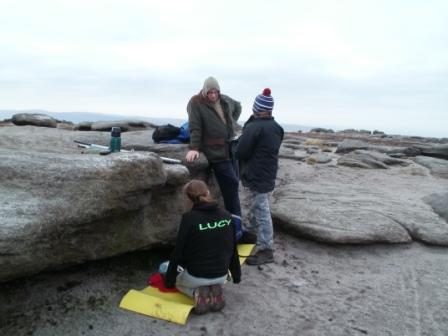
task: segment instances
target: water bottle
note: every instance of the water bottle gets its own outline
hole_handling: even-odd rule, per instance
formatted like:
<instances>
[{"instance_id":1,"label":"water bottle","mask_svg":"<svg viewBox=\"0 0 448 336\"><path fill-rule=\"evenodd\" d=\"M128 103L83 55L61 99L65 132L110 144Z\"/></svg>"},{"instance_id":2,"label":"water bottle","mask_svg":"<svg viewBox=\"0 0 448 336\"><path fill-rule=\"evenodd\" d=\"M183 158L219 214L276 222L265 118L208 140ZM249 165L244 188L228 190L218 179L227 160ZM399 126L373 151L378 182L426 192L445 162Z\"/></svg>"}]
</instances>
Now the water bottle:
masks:
<instances>
[{"instance_id":1,"label":"water bottle","mask_svg":"<svg viewBox=\"0 0 448 336\"><path fill-rule=\"evenodd\" d=\"M111 134L110 144L109 148L111 152L119 152L121 149L121 128L119 127L112 127Z\"/></svg>"},{"instance_id":2,"label":"water bottle","mask_svg":"<svg viewBox=\"0 0 448 336\"><path fill-rule=\"evenodd\" d=\"M159 273L164 274L166 274L169 264L169 261L164 261L166 262L162 262L159 266L159 270L158 268Z\"/></svg>"},{"instance_id":3,"label":"water bottle","mask_svg":"<svg viewBox=\"0 0 448 336\"><path fill-rule=\"evenodd\" d=\"M169 261L164 261L159 265L158 272L164 275L165 275L168 269L169 265ZM178 275L180 273L184 270L182 266L178 265L177 267L177 271Z\"/></svg>"}]
</instances>

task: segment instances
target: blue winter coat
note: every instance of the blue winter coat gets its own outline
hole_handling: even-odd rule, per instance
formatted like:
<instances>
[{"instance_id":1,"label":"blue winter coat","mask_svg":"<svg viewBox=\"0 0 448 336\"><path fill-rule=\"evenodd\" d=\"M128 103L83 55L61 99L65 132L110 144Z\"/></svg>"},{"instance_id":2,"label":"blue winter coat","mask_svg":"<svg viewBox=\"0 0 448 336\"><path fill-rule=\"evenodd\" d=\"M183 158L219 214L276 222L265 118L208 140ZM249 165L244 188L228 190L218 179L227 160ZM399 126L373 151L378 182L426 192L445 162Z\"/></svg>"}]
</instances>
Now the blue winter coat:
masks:
<instances>
[{"instance_id":1,"label":"blue winter coat","mask_svg":"<svg viewBox=\"0 0 448 336\"><path fill-rule=\"evenodd\" d=\"M252 190L262 193L270 192L274 189L278 166L278 154L284 134L283 128L271 117L257 118L251 117L246 123L243 129L242 135L240 136L236 150L236 155L240 163L240 174L243 185Z\"/></svg>"}]
</instances>

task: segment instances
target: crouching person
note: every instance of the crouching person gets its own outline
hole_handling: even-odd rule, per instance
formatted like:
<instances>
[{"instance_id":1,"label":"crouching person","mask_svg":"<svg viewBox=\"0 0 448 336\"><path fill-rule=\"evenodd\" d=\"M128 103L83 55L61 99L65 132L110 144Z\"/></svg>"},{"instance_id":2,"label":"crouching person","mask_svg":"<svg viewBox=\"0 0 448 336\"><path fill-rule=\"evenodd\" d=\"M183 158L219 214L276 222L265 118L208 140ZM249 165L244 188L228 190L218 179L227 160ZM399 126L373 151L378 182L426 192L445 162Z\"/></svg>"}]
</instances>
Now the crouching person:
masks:
<instances>
[{"instance_id":1,"label":"crouching person","mask_svg":"<svg viewBox=\"0 0 448 336\"><path fill-rule=\"evenodd\" d=\"M220 208L212 197L205 183L199 180L191 180L184 188L184 194L193 207L182 216L175 247L165 277L165 287L170 288L176 287L180 291L195 299L195 313L203 314L209 311L219 311L224 307L225 303L223 295L222 286L227 280L229 269L234 283L239 283L241 279L241 270L237 251L235 229L230 213ZM177 276L177 265L183 266L183 271Z\"/></svg>"}]
</instances>

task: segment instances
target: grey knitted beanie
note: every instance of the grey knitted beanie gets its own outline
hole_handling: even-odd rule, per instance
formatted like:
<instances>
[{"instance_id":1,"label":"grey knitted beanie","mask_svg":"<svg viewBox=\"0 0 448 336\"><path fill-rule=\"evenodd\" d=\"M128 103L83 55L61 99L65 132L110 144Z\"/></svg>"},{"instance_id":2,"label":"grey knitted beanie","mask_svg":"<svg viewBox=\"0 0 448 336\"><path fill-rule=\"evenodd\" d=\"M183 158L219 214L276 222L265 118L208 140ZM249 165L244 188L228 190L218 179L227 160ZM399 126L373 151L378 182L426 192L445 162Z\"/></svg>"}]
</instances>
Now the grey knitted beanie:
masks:
<instances>
[{"instance_id":1,"label":"grey knitted beanie","mask_svg":"<svg viewBox=\"0 0 448 336\"><path fill-rule=\"evenodd\" d=\"M218 91L218 92L220 91L220 87L218 81L213 77L209 77L205 80L204 85L202 91L202 95L205 97L210 90L214 89Z\"/></svg>"}]
</instances>

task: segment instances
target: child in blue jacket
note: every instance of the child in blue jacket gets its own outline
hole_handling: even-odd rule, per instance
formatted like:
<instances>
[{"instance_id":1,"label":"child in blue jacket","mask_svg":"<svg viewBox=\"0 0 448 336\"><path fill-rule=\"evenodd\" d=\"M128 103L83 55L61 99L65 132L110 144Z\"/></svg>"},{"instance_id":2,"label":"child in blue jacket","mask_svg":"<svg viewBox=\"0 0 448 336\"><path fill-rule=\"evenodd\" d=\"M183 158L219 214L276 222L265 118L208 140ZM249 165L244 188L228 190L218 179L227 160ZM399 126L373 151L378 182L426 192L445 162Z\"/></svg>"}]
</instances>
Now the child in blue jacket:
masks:
<instances>
[{"instance_id":1,"label":"child in blue jacket","mask_svg":"<svg viewBox=\"0 0 448 336\"><path fill-rule=\"evenodd\" d=\"M257 251L246 259L246 263L250 265L257 265L274 262L273 231L273 225L269 205L269 193L274 190L278 167L278 155L285 131L272 117L274 102L270 89L266 88L263 92L254 99L253 114L245 124L236 149L236 155L240 163L240 174L243 185L249 189L251 203L247 231L257 235Z\"/></svg>"}]
</instances>

